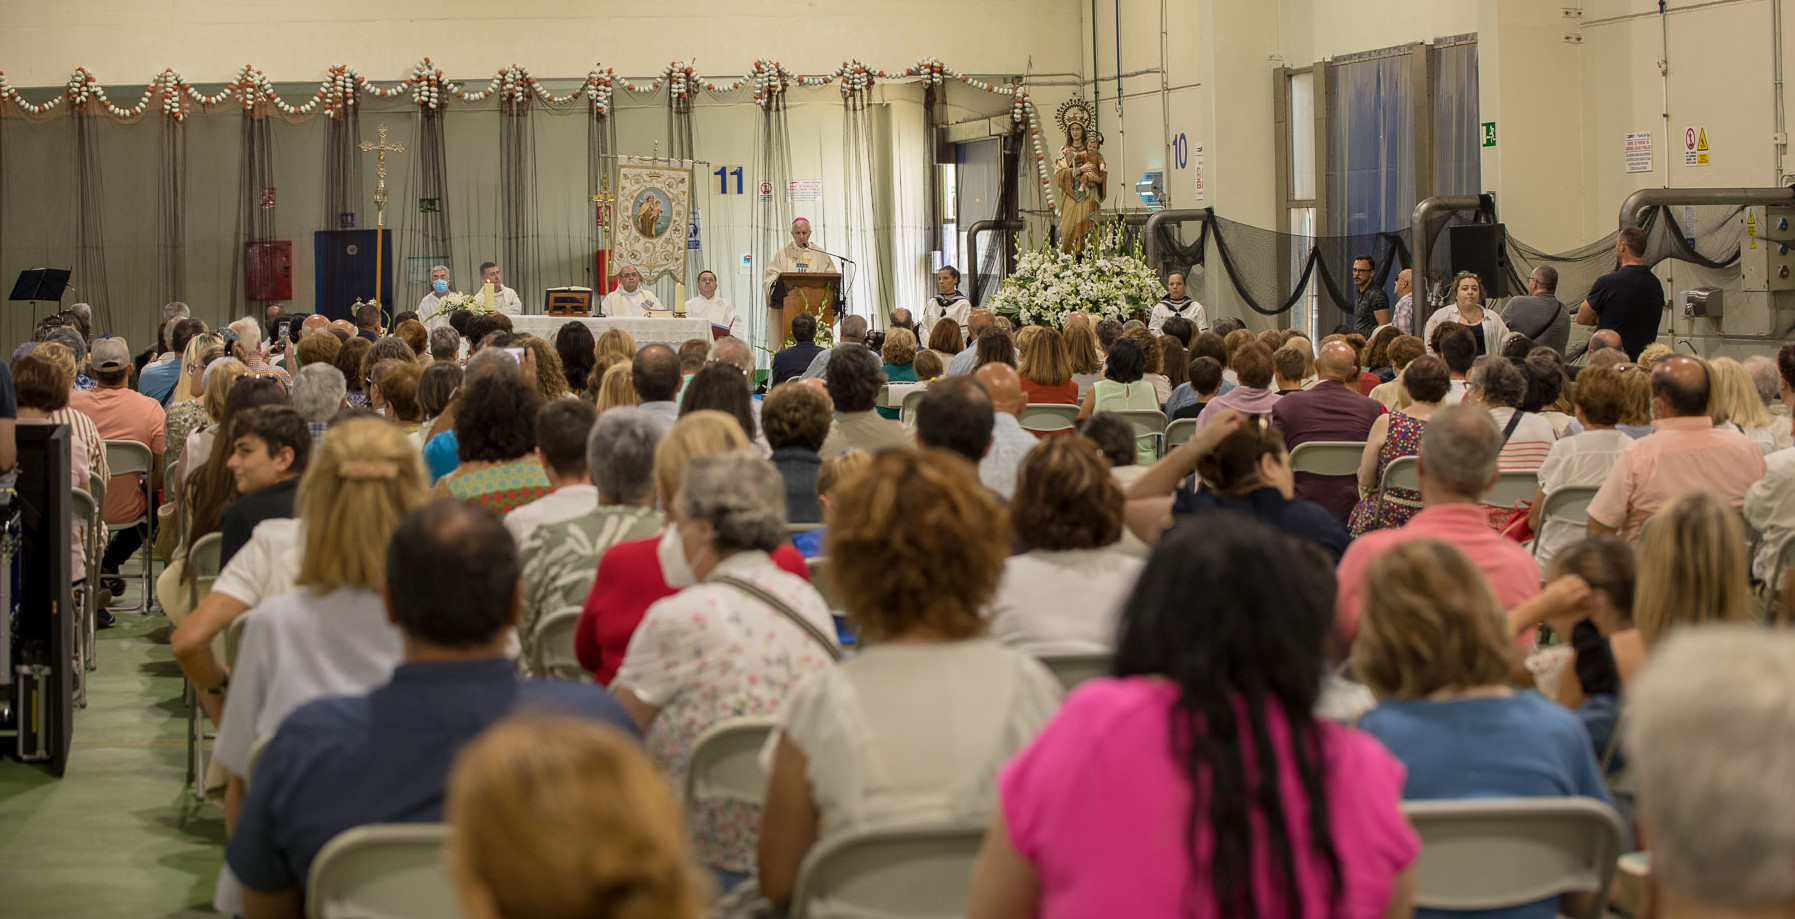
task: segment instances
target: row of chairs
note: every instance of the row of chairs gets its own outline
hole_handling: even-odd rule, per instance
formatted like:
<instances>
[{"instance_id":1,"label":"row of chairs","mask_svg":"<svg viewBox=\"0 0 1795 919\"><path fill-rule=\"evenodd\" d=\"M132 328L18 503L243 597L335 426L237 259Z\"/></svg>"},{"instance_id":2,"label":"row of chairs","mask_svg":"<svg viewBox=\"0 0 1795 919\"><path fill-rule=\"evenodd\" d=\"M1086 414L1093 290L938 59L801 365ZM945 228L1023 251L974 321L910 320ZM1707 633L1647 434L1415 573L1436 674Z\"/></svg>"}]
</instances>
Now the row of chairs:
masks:
<instances>
[{"instance_id":1,"label":"row of chairs","mask_svg":"<svg viewBox=\"0 0 1795 919\"><path fill-rule=\"evenodd\" d=\"M1610 806L1589 797L1407 801L1402 808L1424 843L1417 864L1416 906L1429 909L1476 910L1511 908L1571 892L1594 893L1588 919L1600 919L1627 833L1620 817ZM963 916L968 901L972 868L986 831L982 824L938 824L850 831L818 845L802 863L789 916L800 919L819 913L921 917ZM448 832L443 824L392 824L357 827L334 837L310 865L306 910L309 919L453 917L462 915L444 871L442 847Z\"/></svg>"}]
</instances>

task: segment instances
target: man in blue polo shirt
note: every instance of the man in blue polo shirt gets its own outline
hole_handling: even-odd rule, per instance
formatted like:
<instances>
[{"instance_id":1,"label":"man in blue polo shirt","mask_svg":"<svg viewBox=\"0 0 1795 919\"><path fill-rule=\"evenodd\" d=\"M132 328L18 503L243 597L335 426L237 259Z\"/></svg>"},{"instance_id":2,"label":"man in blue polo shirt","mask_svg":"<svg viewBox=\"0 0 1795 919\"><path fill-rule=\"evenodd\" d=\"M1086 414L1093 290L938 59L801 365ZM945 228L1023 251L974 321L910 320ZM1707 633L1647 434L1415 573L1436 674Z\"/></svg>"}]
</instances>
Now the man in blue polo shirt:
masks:
<instances>
[{"instance_id":1,"label":"man in blue polo shirt","mask_svg":"<svg viewBox=\"0 0 1795 919\"><path fill-rule=\"evenodd\" d=\"M606 691L577 682L519 680L504 653L509 628L515 623L520 601L519 561L514 541L495 516L473 503L441 500L411 513L389 541L384 598L389 618L404 634L405 656L389 683L364 696L320 699L296 709L281 725L258 762L226 852L228 866L243 886L243 915L249 919L302 916L305 883L313 858L332 837L357 826L376 823L441 821L446 777L460 748L493 723L520 709L546 710L601 720L636 735L631 719Z\"/></svg>"}]
</instances>

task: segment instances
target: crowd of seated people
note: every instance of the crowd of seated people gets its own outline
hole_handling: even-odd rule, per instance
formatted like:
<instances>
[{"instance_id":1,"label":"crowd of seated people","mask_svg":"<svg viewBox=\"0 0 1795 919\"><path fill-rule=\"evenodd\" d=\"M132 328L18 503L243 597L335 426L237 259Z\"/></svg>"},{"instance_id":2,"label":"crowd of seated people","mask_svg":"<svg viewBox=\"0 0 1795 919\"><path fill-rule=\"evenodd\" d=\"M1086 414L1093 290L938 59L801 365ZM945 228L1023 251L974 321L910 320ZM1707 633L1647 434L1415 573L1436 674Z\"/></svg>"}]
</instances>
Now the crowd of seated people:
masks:
<instances>
[{"instance_id":1,"label":"crowd of seated people","mask_svg":"<svg viewBox=\"0 0 1795 919\"><path fill-rule=\"evenodd\" d=\"M1727 778L1730 762L1774 762L1794 695L1790 638L1748 630L1757 618L1788 619L1784 548L1795 528L1788 405L1795 402L1795 347L1744 361L1598 346L1583 367L1505 327L1471 277L1417 338L1392 329L1320 339L1218 319L1212 328L1069 315L1062 328L1019 327L985 310L933 326L926 347L904 326L881 338L861 321L827 349L804 322L764 387L750 346L734 336L671 347L570 324L550 343L484 315L435 329L298 323L273 356L253 319L217 336L172 304L137 390L126 343L54 322L12 364L19 422L71 425L74 488L106 475L104 439L140 441L170 474L160 606L175 623L171 646L205 716L219 726L214 776L229 836L217 905L250 918L303 915L308 867L333 835L366 823L448 822L446 866L469 917L699 916L712 901L789 908L807 856L860 831L947 824L982 832L969 915L1407 915L1417 903L1422 841L1403 814L1405 800L1586 797L1639 816L1673 902L1741 907L1789 902L1780 850L1717 852L1695 808L1755 827L1770 819L1743 796L1782 794ZM678 799L701 737L745 719L767 728L762 797ZM72 540L77 576L122 593L118 568L151 538L137 478L117 475L106 492L104 557ZM551 616L571 623L569 650L590 683L529 677ZM1357 472L1303 469L1301 445L1352 443ZM186 557L214 532L226 546L217 580L203 591ZM1042 438L1022 425L1029 405L1063 405L1078 425ZM1532 500L1493 514L1487 495L1507 475L1533 482ZM1544 513L1561 489L1584 489L1588 522ZM1573 894L1515 904L1517 917L1584 909ZM1187 425L1178 440L1137 426L1153 413ZM1061 667L1078 659L1104 674L1070 687ZM1385 487L1391 466L1412 457L1414 487ZM1609 785L1625 765L1639 777L1619 795ZM888 384L921 390L900 411Z\"/></svg>"}]
</instances>

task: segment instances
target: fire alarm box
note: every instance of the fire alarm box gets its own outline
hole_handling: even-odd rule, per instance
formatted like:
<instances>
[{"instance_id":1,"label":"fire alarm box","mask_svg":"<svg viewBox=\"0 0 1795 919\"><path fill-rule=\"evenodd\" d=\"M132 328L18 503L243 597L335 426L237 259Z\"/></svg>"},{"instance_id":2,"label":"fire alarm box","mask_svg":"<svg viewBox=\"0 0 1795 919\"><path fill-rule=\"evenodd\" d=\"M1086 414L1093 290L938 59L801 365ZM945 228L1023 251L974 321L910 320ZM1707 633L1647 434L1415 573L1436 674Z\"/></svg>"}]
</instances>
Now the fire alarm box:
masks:
<instances>
[{"instance_id":1,"label":"fire alarm box","mask_svg":"<svg viewBox=\"0 0 1795 919\"><path fill-rule=\"evenodd\" d=\"M292 243L287 241L248 242L245 255L247 299L265 301L292 299Z\"/></svg>"}]
</instances>

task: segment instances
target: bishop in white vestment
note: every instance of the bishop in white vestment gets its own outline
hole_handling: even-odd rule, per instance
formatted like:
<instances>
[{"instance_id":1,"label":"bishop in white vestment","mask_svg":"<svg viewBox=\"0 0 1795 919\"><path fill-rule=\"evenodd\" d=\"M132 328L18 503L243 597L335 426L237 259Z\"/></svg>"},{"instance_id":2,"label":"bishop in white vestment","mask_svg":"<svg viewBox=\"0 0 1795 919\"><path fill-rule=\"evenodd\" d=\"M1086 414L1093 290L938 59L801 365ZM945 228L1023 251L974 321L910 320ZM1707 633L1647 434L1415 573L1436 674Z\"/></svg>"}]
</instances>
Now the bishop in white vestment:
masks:
<instances>
[{"instance_id":1,"label":"bishop in white vestment","mask_svg":"<svg viewBox=\"0 0 1795 919\"><path fill-rule=\"evenodd\" d=\"M810 247L811 228L807 218L798 218L793 224L791 231L793 243L781 249L774 257L768 266L763 279L764 293L770 303L773 286L780 274L791 272L804 273L837 273L839 269L829 255Z\"/></svg>"}]
</instances>

